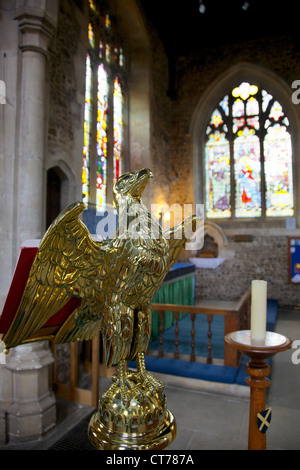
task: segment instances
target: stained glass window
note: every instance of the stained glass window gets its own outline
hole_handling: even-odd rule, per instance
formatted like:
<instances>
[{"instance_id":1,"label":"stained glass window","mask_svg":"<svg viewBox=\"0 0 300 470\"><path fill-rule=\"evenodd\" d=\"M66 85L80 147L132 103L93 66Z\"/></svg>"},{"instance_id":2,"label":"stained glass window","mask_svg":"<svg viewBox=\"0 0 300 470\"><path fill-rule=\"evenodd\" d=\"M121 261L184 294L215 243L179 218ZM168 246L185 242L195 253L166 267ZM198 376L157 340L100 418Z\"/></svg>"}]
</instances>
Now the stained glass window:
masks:
<instances>
[{"instance_id":1,"label":"stained glass window","mask_svg":"<svg viewBox=\"0 0 300 470\"><path fill-rule=\"evenodd\" d=\"M220 133L219 131L215 131L210 134L206 147L206 174L208 175L207 196L207 217L230 217L231 213L230 200L230 155L229 142L224 133Z\"/></svg>"},{"instance_id":2,"label":"stained glass window","mask_svg":"<svg viewBox=\"0 0 300 470\"><path fill-rule=\"evenodd\" d=\"M290 135L287 131L285 126L277 124L269 128L264 140L264 145L266 185L266 214L269 216L289 216L293 215L293 196L292 173L292 152L291 139Z\"/></svg>"},{"instance_id":3,"label":"stained glass window","mask_svg":"<svg viewBox=\"0 0 300 470\"><path fill-rule=\"evenodd\" d=\"M239 131L238 136L234 142L234 162L235 184L235 217L254 217L261 216L261 188L260 177L261 173L260 162L260 145L258 137L254 133L250 133L249 129L246 127L241 131Z\"/></svg>"},{"instance_id":4,"label":"stained glass window","mask_svg":"<svg viewBox=\"0 0 300 470\"><path fill-rule=\"evenodd\" d=\"M122 160L122 151L123 129L123 112L122 114L123 106L123 97L121 84L119 79L115 77L114 84L114 147L113 151L114 159L114 182L121 175L122 171L122 166L121 168Z\"/></svg>"},{"instance_id":5,"label":"stained glass window","mask_svg":"<svg viewBox=\"0 0 300 470\"><path fill-rule=\"evenodd\" d=\"M101 207L102 204L105 203L106 194L107 176L107 142L108 138L107 135L108 101L109 85L107 73L103 64L101 63L98 67L98 79L97 102L97 171L96 182L97 186L96 193L96 203L97 207Z\"/></svg>"},{"instance_id":6,"label":"stained glass window","mask_svg":"<svg viewBox=\"0 0 300 470\"><path fill-rule=\"evenodd\" d=\"M109 182L114 182L120 175L122 171L123 145L123 130L124 124L123 120L124 98L123 84L125 75L124 66L124 52L119 42L116 42L116 36L112 19L109 13L100 8L101 3L96 0L90 0L90 21L88 27L88 40L89 46L86 63L85 105L84 114L84 136L82 182L83 201L96 206L97 210L103 208L107 200L107 187Z\"/></svg>"},{"instance_id":7,"label":"stained glass window","mask_svg":"<svg viewBox=\"0 0 300 470\"><path fill-rule=\"evenodd\" d=\"M88 32L89 46L90 44L91 48L94 48L94 43L95 45L94 38L94 34L93 27L91 23L89 23L88 28Z\"/></svg>"},{"instance_id":8,"label":"stained glass window","mask_svg":"<svg viewBox=\"0 0 300 470\"><path fill-rule=\"evenodd\" d=\"M294 212L293 205L293 188L292 147L289 129L289 122L280 103L267 91L247 82L243 82L238 86L233 88L231 92L223 98L211 115L206 131L205 155L206 175L206 216L212 218L238 218L281 217L292 216Z\"/></svg>"},{"instance_id":9,"label":"stained glass window","mask_svg":"<svg viewBox=\"0 0 300 470\"><path fill-rule=\"evenodd\" d=\"M85 96L84 119L84 134L83 157L82 180L82 186L83 202L87 204L89 201L89 182L90 160L91 127L92 115L91 116L92 104L92 99L91 95L92 91L92 75L91 60L89 54L87 54L86 61L86 73Z\"/></svg>"},{"instance_id":10,"label":"stained glass window","mask_svg":"<svg viewBox=\"0 0 300 470\"><path fill-rule=\"evenodd\" d=\"M93 11L96 11L96 5L94 0L89 0L90 9Z\"/></svg>"}]
</instances>

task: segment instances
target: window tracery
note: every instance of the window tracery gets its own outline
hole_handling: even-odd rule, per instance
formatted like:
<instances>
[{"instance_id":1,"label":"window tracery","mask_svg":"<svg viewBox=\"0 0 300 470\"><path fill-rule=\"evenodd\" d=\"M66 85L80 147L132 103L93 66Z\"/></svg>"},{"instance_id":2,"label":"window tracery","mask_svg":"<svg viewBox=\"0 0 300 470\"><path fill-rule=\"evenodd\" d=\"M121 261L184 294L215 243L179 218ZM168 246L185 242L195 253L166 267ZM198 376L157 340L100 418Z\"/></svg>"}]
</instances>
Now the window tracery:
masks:
<instances>
[{"instance_id":1,"label":"window tracery","mask_svg":"<svg viewBox=\"0 0 300 470\"><path fill-rule=\"evenodd\" d=\"M256 85L244 81L232 89L219 103L212 113L206 129L205 154L206 194L206 217L211 218L237 218L282 217L293 216L294 210L292 155L292 149L289 120L279 102L270 93Z\"/></svg>"}]
</instances>

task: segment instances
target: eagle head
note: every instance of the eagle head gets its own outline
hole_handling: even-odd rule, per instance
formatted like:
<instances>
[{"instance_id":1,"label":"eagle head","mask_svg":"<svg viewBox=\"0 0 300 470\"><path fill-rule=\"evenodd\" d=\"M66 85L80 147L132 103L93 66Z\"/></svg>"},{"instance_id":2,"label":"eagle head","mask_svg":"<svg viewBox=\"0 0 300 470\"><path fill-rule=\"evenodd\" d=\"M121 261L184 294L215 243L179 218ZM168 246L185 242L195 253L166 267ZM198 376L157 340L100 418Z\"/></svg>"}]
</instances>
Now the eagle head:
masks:
<instances>
[{"instance_id":1,"label":"eagle head","mask_svg":"<svg viewBox=\"0 0 300 470\"><path fill-rule=\"evenodd\" d=\"M150 169L145 168L141 170L136 172L131 172L123 174L115 183L113 189L113 194L116 205L119 205L121 198L128 197L132 198L136 203L141 203L141 197L149 179L154 177Z\"/></svg>"}]
</instances>

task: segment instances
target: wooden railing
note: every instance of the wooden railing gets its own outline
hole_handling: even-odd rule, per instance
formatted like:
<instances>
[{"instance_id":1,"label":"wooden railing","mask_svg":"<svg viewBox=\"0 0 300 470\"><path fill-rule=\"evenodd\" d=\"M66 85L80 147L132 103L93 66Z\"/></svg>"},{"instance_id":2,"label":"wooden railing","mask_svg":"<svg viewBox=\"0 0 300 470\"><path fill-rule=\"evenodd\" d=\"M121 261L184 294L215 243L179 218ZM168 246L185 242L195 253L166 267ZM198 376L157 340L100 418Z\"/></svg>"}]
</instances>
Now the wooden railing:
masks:
<instances>
[{"instance_id":1,"label":"wooden railing","mask_svg":"<svg viewBox=\"0 0 300 470\"><path fill-rule=\"evenodd\" d=\"M78 386L79 372L79 358L78 349L79 343L70 343L70 378L67 384L59 382L57 371L57 346L52 343L52 350L54 358L53 377L53 386L56 396L89 406L97 407L99 396L99 376L100 366L99 362L100 346L100 332L94 340L85 342L83 344L87 354L86 360L85 369L89 371L91 375L91 389L88 389Z\"/></svg>"},{"instance_id":2,"label":"wooden railing","mask_svg":"<svg viewBox=\"0 0 300 470\"><path fill-rule=\"evenodd\" d=\"M213 320L213 316L220 315L224 316L224 335L235 330L248 328L249 318L250 290L244 294L240 300L235 302L225 301L202 301L193 306L166 304L152 304L152 309L158 311L160 321L159 342L159 357L164 357L163 340L163 318L166 311L174 311L175 327L174 350L173 356L176 360L180 358L179 349L180 312L189 313L192 321L191 336L191 351L189 361L196 361L196 354L195 349L196 345L195 338L196 335L195 324L196 315L206 315L208 324L207 345L207 355L206 362L211 363L213 359L211 354L213 341L211 325ZM85 354L84 370L91 374L91 389L85 389L78 386L79 370L80 361L78 351L78 343L70 343L70 379L68 384L59 383L57 376L57 363L56 346L52 344L52 349L54 357L54 390L57 396L64 398L83 404L96 407L98 402L99 388L99 376L102 371L106 369L104 365L99 363L100 355L100 334L92 341L84 342ZM225 343L224 348L224 365L238 366L238 352L233 348L229 348Z\"/></svg>"},{"instance_id":3,"label":"wooden railing","mask_svg":"<svg viewBox=\"0 0 300 470\"><path fill-rule=\"evenodd\" d=\"M208 327L207 332L207 348L206 363L212 363L212 322L214 316L224 316L224 336L229 333L241 329L247 329L249 325L250 290L244 294L240 300L236 301L201 301L192 306L169 304L152 304L152 309L158 311L159 323L159 344L158 357L164 357L164 340L163 336L164 330L164 316L166 312L173 312L175 324L174 331L174 338L173 359L180 359L179 349L180 313L185 313L190 314L191 324L191 335L190 342L191 344L189 361L196 361L196 347L195 338L196 334L195 325L196 315L205 315L207 320ZM239 355L237 351L230 347L225 342L224 347L224 365L236 367L238 364ZM148 354L152 355L149 349Z\"/></svg>"}]
</instances>

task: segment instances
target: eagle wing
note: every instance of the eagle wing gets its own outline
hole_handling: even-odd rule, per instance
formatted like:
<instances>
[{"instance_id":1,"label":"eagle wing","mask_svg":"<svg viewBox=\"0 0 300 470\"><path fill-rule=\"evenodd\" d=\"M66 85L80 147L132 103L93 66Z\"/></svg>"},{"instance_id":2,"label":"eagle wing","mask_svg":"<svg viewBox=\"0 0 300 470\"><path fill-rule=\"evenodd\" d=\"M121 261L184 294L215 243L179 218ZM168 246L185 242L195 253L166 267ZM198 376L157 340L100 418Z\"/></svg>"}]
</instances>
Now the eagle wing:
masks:
<instances>
[{"instance_id":1,"label":"eagle wing","mask_svg":"<svg viewBox=\"0 0 300 470\"><path fill-rule=\"evenodd\" d=\"M185 247L186 243L190 240L191 235L195 233L197 221L199 220L198 216L193 215L193 216L188 217L185 221L178 225L168 230L165 230L164 233L165 238L169 241L169 249L170 269L178 257Z\"/></svg>"},{"instance_id":2,"label":"eagle wing","mask_svg":"<svg viewBox=\"0 0 300 470\"><path fill-rule=\"evenodd\" d=\"M80 221L79 216L86 206L81 202L77 202L66 208L55 220L49 228L41 241L30 271L28 279L17 312L11 325L3 339L8 349L31 339L38 330L44 326L51 317L67 304L73 296L82 300L78 311L87 310L91 316L91 321L78 327L74 322L75 317L74 312L66 321L65 331L72 326L76 339L87 339L97 332L100 319L96 315L96 309L99 313L99 306L96 301L99 278L106 252L106 246L109 241L97 242L93 241L86 226ZM63 342L66 335L59 334L56 342Z\"/></svg>"}]
</instances>

